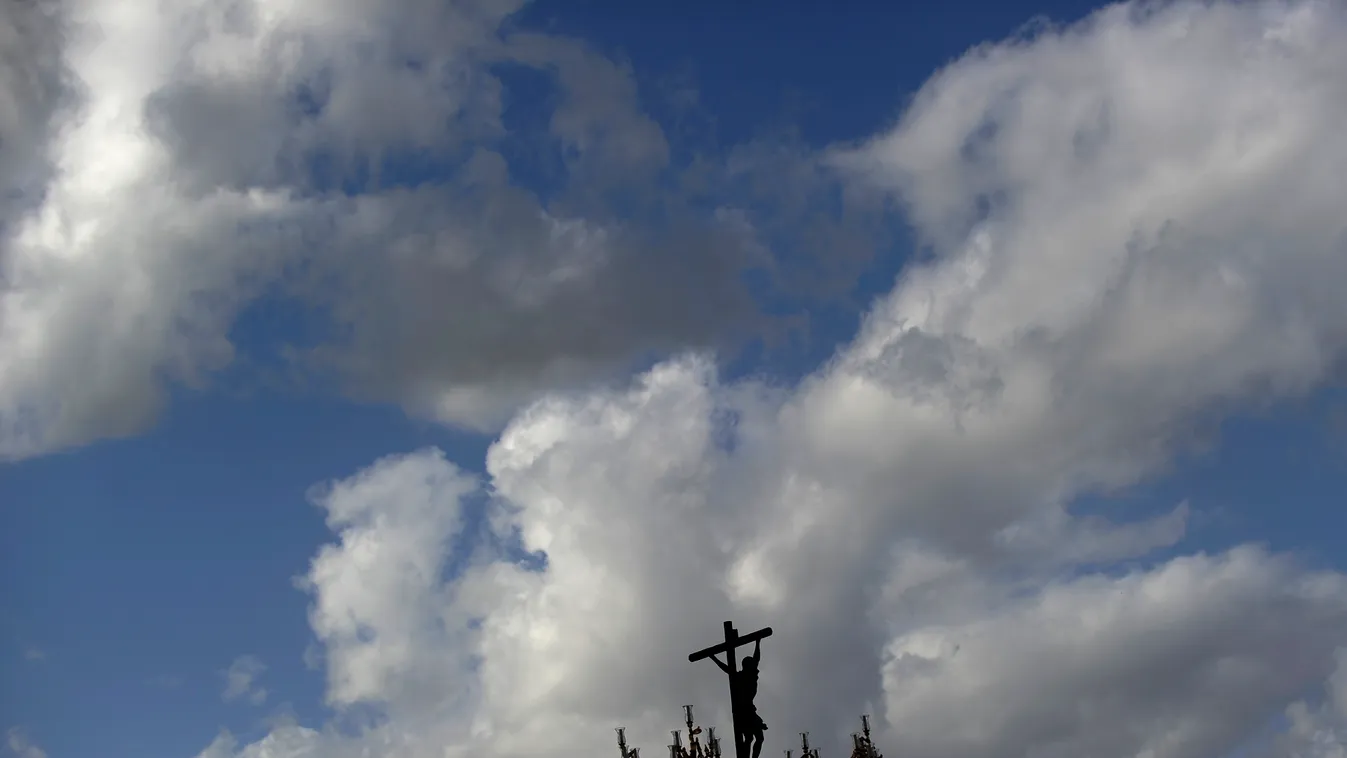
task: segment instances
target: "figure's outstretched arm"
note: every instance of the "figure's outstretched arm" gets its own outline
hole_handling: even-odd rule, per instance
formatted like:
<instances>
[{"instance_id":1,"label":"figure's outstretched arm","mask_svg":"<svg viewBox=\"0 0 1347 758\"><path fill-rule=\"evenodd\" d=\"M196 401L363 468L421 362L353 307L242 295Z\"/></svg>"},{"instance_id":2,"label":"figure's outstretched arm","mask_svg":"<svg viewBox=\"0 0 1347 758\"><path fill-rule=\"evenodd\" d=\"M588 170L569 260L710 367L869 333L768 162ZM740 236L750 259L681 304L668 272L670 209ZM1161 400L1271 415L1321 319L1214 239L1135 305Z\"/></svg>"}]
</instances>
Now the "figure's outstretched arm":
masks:
<instances>
[{"instance_id":1,"label":"figure's outstretched arm","mask_svg":"<svg viewBox=\"0 0 1347 758\"><path fill-rule=\"evenodd\" d=\"M761 664L761 659L760 644L761 640L755 640L754 658L758 661L759 665Z\"/></svg>"},{"instance_id":2,"label":"figure's outstretched arm","mask_svg":"<svg viewBox=\"0 0 1347 758\"><path fill-rule=\"evenodd\" d=\"M727 674L731 674L733 673L726 664L719 659L715 655L711 655L710 658L720 668Z\"/></svg>"}]
</instances>

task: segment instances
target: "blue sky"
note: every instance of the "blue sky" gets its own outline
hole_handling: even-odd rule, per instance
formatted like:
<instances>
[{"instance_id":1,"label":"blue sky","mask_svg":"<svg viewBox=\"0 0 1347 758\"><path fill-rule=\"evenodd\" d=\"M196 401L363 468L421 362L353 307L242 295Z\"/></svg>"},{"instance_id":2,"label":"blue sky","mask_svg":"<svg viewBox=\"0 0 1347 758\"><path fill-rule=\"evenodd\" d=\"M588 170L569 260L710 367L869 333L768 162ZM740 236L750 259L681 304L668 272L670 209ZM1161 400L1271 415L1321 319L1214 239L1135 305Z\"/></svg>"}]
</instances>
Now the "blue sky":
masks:
<instances>
[{"instance_id":1,"label":"blue sky","mask_svg":"<svg viewBox=\"0 0 1347 758\"><path fill-rule=\"evenodd\" d=\"M325 670L306 666L305 652L317 643L307 615L311 598L293 584L333 533L306 494L315 483L344 479L382 457L437 446L458 466L481 476L496 432L467 430L420 415L389 398L347 399L335 391L257 383L247 361L198 390L172 384L166 408L141 433L68 446L0 465L0 530L4 568L0 637L6 662L0 727L16 726L51 758L94 756L194 756L225 728L243 745L266 736L281 713L315 729L335 715L324 703ZM710 2L539 2L510 19L505 28L578 38L603 57L629 62L644 106L676 147L723 160L734 147L792 132L801 151L855 143L891 129L911 98L933 73L979 43L1003 39L1037 16L1073 23L1095 9L1088 3L841 4L798 1L742 4L731 10ZM1347 523L1339 504L1347 476L1347 430L1343 426L1343 397L1328 372L1301 391L1220 407L1202 432L1216 431L1211 449L1175 454L1115 492L1079 494L1075 510L1129 522L1154 517L1187 500L1193 513L1182 540L1119 564L1156 567L1178 555L1221 551L1246 542L1301 555L1311 569L1347 572ZM889 292L912 254L910 237L882 247L857 273L848 299L816 304L809 339L768 352L741 344L720 354L724 383L765 375L792 386L849 343L872 300ZM229 327L239 354L267 360L274 346L301 333L295 312L273 301L254 301ZM266 663L257 683L268 691L264 706L222 700L225 668L245 653ZM697 106L676 123L660 94L695 88ZM537 95L538 86L506 73L506 100ZM526 188L544 190L545 179L525 168L513 174ZM648 367L677 351L658 350L635 360ZM658 752L658 731L637 743ZM419 182L453 181L447 176L417 176ZM649 651L678 660L688 651ZM531 115L545 131L545 112ZM779 737L797 730L782 723Z\"/></svg>"}]
</instances>

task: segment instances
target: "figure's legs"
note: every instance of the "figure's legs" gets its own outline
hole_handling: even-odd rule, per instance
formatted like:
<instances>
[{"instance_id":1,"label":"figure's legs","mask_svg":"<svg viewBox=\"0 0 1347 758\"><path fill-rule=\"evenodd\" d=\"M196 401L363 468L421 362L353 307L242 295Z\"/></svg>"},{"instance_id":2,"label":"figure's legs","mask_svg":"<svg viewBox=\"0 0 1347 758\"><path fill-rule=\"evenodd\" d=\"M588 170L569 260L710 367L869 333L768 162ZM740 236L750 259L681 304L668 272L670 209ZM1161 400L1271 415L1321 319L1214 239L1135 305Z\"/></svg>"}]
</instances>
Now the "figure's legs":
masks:
<instances>
[{"instance_id":1,"label":"figure's legs","mask_svg":"<svg viewBox=\"0 0 1347 758\"><path fill-rule=\"evenodd\" d=\"M759 758L762 749L765 741L765 737L761 730L752 734L753 744L752 758Z\"/></svg>"}]
</instances>

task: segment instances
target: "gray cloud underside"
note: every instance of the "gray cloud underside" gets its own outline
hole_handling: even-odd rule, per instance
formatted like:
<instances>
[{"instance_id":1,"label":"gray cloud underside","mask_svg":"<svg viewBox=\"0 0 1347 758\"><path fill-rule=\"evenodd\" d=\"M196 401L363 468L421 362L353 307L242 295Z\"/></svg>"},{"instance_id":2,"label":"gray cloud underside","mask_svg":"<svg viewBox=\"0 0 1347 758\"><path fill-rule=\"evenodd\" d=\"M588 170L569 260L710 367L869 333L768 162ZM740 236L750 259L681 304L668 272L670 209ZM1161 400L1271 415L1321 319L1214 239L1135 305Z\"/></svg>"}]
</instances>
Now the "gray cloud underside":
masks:
<instances>
[{"instance_id":1,"label":"gray cloud underside","mask_svg":"<svg viewBox=\"0 0 1347 758\"><path fill-rule=\"evenodd\" d=\"M752 267L782 280L780 249L764 243L751 212L724 205L748 174L765 187L782 171L806 172L825 190L829 173L798 154L791 165L747 156L734 173L671 165L665 133L641 110L631 73L572 40L500 31L518 3L355 2L181 2L155 14L90 0L33 11L6 8L0 32L30 46L7 53L0 83L0 173L5 199L0 255L4 284L0 328L0 455L19 458L142 430L152 422L170 385L201 386L242 358L233 328L240 313L263 296L287 296L325 316L329 337L293 345L284 355L298 372L332 379L357 398L399 402L413 413L472 427L498 430L515 408L548 388L613 379L637 362L690 347L717 348L778 329L762 319L739 274ZM541 70L558 84L557 104L539 135L511 135L503 119L511 95L496 71L504 65ZM561 184L543 197L522 188L505 153L561 154L565 164ZM817 234L838 226L819 213L801 216Z\"/></svg>"}]
</instances>

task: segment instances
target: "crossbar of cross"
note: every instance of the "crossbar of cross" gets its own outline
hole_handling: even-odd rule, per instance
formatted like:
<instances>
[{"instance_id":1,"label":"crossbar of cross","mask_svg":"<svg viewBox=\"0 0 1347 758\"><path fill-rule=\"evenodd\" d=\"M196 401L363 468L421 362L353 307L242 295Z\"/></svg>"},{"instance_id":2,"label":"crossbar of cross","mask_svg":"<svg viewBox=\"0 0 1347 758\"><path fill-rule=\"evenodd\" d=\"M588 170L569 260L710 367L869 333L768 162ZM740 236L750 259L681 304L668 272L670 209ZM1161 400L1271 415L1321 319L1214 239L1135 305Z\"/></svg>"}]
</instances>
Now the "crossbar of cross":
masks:
<instances>
[{"instance_id":1,"label":"crossbar of cross","mask_svg":"<svg viewBox=\"0 0 1347 758\"><path fill-rule=\"evenodd\" d=\"M737 630L733 627L732 622L726 621L724 625L725 641L688 655L689 662L695 662L719 653L726 653L733 659L735 649L740 646L753 643L772 635L772 629L767 627L743 636L737 635Z\"/></svg>"}]
</instances>

